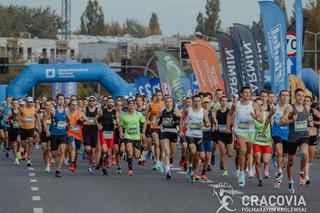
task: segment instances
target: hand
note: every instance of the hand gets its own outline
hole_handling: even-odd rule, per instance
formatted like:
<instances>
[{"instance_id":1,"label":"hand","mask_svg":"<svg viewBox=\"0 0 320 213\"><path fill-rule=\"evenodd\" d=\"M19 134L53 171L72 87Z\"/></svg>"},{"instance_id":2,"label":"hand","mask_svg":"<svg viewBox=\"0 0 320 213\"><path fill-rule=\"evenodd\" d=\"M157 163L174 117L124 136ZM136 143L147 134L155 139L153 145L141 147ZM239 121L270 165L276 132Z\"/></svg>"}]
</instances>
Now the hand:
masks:
<instances>
[{"instance_id":1,"label":"hand","mask_svg":"<svg viewBox=\"0 0 320 213\"><path fill-rule=\"evenodd\" d=\"M212 130L215 131L219 130L218 129L218 125L213 125L213 126Z\"/></svg>"},{"instance_id":2,"label":"hand","mask_svg":"<svg viewBox=\"0 0 320 213\"><path fill-rule=\"evenodd\" d=\"M252 112L250 112L251 117L256 120L257 118L256 114Z\"/></svg>"},{"instance_id":3,"label":"hand","mask_svg":"<svg viewBox=\"0 0 320 213\"><path fill-rule=\"evenodd\" d=\"M146 138L145 133L141 133L141 140L145 140Z\"/></svg>"},{"instance_id":4,"label":"hand","mask_svg":"<svg viewBox=\"0 0 320 213\"><path fill-rule=\"evenodd\" d=\"M275 106L272 104L270 107L270 113L271 115L275 114L276 110Z\"/></svg>"},{"instance_id":5,"label":"hand","mask_svg":"<svg viewBox=\"0 0 320 213\"><path fill-rule=\"evenodd\" d=\"M117 125L117 122L114 118L113 120L113 124L116 125Z\"/></svg>"},{"instance_id":6,"label":"hand","mask_svg":"<svg viewBox=\"0 0 320 213\"><path fill-rule=\"evenodd\" d=\"M295 113L292 117L293 121L296 121L298 119L298 115L296 114Z\"/></svg>"},{"instance_id":7,"label":"hand","mask_svg":"<svg viewBox=\"0 0 320 213\"><path fill-rule=\"evenodd\" d=\"M229 127L227 130L228 135L229 134L233 133L232 132L232 131Z\"/></svg>"},{"instance_id":8,"label":"hand","mask_svg":"<svg viewBox=\"0 0 320 213\"><path fill-rule=\"evenodd\" d=\"M102 130L103 127L101 126L103 125L97 124L98 130Z\"/></svg>"}]
</instances>

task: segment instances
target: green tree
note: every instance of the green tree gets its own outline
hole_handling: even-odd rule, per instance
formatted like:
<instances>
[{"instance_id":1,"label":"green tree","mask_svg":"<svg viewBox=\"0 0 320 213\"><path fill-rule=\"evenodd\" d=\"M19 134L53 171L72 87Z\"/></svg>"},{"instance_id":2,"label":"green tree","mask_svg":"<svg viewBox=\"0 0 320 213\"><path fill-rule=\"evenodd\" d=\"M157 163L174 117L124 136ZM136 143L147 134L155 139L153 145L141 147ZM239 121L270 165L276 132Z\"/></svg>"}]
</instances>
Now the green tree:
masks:
<instances>
[{"instance_id":1,"label":"green tree","mask_svg":"<svg viewBox=\"0 0 320 213\"><path fill-rule=\"evenodd\" d=\"M220 1L218 0L207 0L205 10L205 16L202 15L202 13L199 13L197 17L197 20L198 24L196 28L196 32L200 32L206 35L214 37L216 34L216 30L217 32L220 28L221 22L219 18L220 6Z\"/></svg>"},{"instance_id":2,"label":"green tree","mask_svg":"<svg viewBox=\"0 0 320 213\"><path fill-rule=\"evenodd\" d=\"M158 17L156 13L152 13L149 23L149 34L152 35L161 35L162 33L160 27L160 25L158 21Z\"/></svg>"},{"instance_id":3,"label":"green tree","mask_svg":"<svg viewBox=\"0 0 320 213\"><path fill-rule=\"evenodd\" d=\"M81 17L80 33L84 34L93 35L104 35L105 33L104 14L102 9L97 0L89 0L87 4L86 8Z\"/></svg>"},{"instance_id":4,"label":"green tree","mask_svg":"<svg viewBox=\"0 0 320 213\"><path fill-rule=\"evenodd\" d=\"M123 30L122 34L129 34L134 37L140 38L145 37L148 35L148 28L142 24L140 23L135 19L126 19L126 21L123 26Z\"/></svg>"},{"instance_id":5,"label":"green tree","mask_svg":"<svg viewBox=\"0 0 320 213\"><path fill-rule=\"evenodd\" d=\"M115 36L120 36L122 32L122 29L120 24L118 23L120 22L113 22L110 24L106 24L105 27L105 31L106 35Z\"/></svg>"}]
</instances>

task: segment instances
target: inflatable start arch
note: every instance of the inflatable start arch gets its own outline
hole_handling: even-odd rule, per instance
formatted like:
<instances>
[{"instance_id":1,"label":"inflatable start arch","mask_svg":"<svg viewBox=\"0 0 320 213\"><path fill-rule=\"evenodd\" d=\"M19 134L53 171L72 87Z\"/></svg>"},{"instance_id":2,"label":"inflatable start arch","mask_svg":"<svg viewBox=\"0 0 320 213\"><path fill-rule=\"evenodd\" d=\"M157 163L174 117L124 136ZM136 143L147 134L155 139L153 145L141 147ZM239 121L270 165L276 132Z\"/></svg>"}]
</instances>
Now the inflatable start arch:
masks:
<instances>
[{"instance_id":1,"label":"inflatable start arch","mask_svg":"<svg viewBox=\"0 0 320 213\"><path fill-rule=\"evenodd\" d=\"M108 66L102 63L100 64L38 64L28 65L18 77L12 81L11 81L6 90L6 95L11 96L15 98L24 98L27 94L32 88L34 86L39 83L67 82L98 82L104 87L111 93L113 97L120 96L131 96L136 94L136 90L134 84L130 84L125 81Z\"/></svg>"}]
</instances>

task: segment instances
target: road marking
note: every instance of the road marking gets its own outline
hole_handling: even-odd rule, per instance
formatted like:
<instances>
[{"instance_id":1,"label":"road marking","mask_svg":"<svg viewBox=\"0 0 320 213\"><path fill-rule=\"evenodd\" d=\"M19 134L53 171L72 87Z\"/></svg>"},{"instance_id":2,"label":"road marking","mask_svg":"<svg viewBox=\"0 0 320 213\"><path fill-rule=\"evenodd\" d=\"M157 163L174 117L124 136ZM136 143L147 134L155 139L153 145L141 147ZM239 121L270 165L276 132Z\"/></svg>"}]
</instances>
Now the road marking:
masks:
<instances>
[{"instance_id":1,"label":"road marking","mask_svg":"<svg viewBox=\"0 0 320 213\"><path fill-rule=\"evenodd\" d=\"M229 194L237 195L241 195L245 193L242 192L237 190L233 190L233 194L231 190L226 190L225 192Z\"/></svg>"},{"instance_id":2,"label":"road marking","mask_svg":"<svg viewBox=\"0 0 320 213\"><path fill-rule=\"evenodd\" d=\"M215 182L209 179L205 180L198 180L198 182L203 183L213 183Z\"/></svg>"},{"instance_id":3,"label":"road marking","mask_svg":"<svg viewBox=\"0 0 320 213\"><path fill-rule=\"evenodd\" d=\"M177 168L173 167L174 168L170 168L170 170L175 171L181 171L182 169L181 168Z\"/></svg>"},{"instance_id":4,"label":"road marking","mask_svg":"<svg viewBox=\"0 0 320 213\"><path fill-rule=\"evenodd\" d=\"M41 197L39 196L32 196L32 200L35 201L40 201L41 199Z\"/></svg>"},{"instance_id":5,"label":"road marking","mask_svg":"<svg viewBox=\"0 0 320 213\"><path fill-rule=\"evenodd\" d=\"M43 208L33 208L33 212L36 213L43 213Z\"/></svg>"},{"instance_id":6,"label":"road marking","mask_svg":"<svg viewBox=\"0 0 320 213\"><path fill-rule=\"evenodd\" d=\"M30 179L31 184L32 183L36 183L37 181L37 179Z\"/></svg>"},{"instance_id":7,"label":"road marking","mask_svg":"<svg viewBox=\"0 0 320 213\"><path fill-rule=\"evenodd\" d=\"M184 175L188 173L184 171L178 171L177 173Z\"/></svg>"},{"instance_id":8,"label":"road marking","mask_svg":"<svg viewBox=\"0 0 320 213\"><path fill-rule=\"evenodd\" d=\"M28 169L29 171L33 171L35 169L33 167L29 167Z\"/></svg>"},{"instance_id":9,"label":"road marking","mask_svg":"<svg viewBox=\"0 0 320 213\"><path fill-rule=\"evenodd\" d=\"M35 175L35 173L29 173L30 178L31 177L34 177Z\"/></svg>"},{"instance_id":10,"label":"road marking","mask_svg":"<svg viewBox=\"0 0 320 213\"><path fill-rule=\"evenodd\" d=\"M39 187L31 187L31 191L38 191L39 189Z\"/></svg>"}]
</instances>

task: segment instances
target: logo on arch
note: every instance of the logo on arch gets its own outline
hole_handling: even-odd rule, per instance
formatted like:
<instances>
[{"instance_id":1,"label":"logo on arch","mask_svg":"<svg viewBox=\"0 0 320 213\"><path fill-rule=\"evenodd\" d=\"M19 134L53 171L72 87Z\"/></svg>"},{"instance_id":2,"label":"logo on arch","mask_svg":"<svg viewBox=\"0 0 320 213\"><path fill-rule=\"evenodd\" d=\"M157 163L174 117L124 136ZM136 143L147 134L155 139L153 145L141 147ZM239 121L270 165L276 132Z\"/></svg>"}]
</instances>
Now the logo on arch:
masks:
<instances>
[{"instance_id":1,"label":"logo on arch","mask_svg":"<svg viewBox=\"0 0 320 213\"><path fill-rule=\"evenodd\" d=\"M55 78L55 69L46 69L46 78Z\"/></svg>"}]
</instances>

